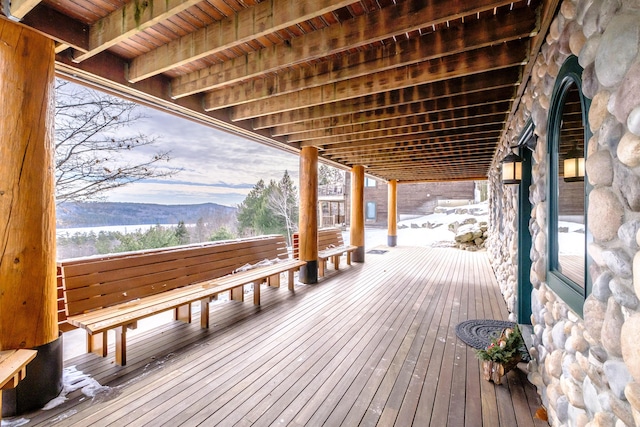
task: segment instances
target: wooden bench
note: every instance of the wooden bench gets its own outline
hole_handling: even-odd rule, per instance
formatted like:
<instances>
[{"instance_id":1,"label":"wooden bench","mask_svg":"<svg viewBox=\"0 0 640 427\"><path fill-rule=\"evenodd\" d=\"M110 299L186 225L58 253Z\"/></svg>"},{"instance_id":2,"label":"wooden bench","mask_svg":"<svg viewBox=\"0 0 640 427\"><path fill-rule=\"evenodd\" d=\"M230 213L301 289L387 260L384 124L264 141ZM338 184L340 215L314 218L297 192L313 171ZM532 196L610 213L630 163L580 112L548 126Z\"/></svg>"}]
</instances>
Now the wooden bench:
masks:
<instances>
[{"instance_id":1,"label":"wooden bench","mask_svg":"<svg viewBox=\"0 0 640 427\"><path fill-rule=\"evenodd\" d=\"M318 229L318 273L320 277L324 277L327 259L331 259L334 266L335 270L339 270L340 257L346 253L346 261L347 265L351 265L351 253L355 251L358 247L351 245L345 245L343 239L341 229L333 228ZM299 233L294 233L292 237L293 247L293 258L299 259Z\"/></svg>"},{"instance_id":2,"label":"wooden bench","mask_svg":"<svg viewBox=\"0 0 640 427\"><path fill-rule=\"evenodd\" d=\"M191 323L191 304L197 302L201 303L201 327L207 329L209 325L209 303L221 293L229 292L233 300L244 301L244 285L254 283L254 304L260 304L260 285L266 281L273 287L280 286L280 273L287 273L289 289L293 290L294 280L293 273L305 264L301 261L289 259L285 240L283 236L272 235L253 238L111 255L107 256L63 261L59 263L64 291L67 323L87 330L88 351L105 357L107 353L107 331L114 330L116 335L116 364L126 365L126 329L135 329L138 320L166 311L173 310L176 319ZM270 265L254 266L266 260L272 260ZM244 267L250 267L247 271L235 272Z\"/></svg>"},{"instance_id":3,"label":"wooden bench","mask_svg":"<svg viewBox=\"0 0 640 427\"><path fill-rule=\"evenodd\" d=\"M0 351L0 421L2 417L2 390L10 389L16 387L20 381L26 377L26 365L37 356L37 351L28 349L18 349L16 350L12 350Z\"/></svg>"}]
</instances>

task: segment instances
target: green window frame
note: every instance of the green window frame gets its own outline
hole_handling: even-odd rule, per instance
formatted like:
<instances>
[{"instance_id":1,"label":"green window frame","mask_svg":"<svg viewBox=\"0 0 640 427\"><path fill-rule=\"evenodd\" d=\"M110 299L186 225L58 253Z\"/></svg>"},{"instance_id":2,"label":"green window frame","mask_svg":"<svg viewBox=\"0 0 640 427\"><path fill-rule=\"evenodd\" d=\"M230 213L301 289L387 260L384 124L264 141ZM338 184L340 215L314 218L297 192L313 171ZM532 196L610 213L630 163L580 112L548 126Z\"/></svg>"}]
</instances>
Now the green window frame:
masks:
<instances>
[{"instance_id":1,"label":"green window frame","mask_svg":"<svg viewBox=\"0 0 640 427\"><path fill-rule=\"evenodd\" d=\"M559 146L564 107L569 92L573 85L577 85L580 101L581 113L584 132L583 154L585 158L588 144L591 134L588 121L588 114L591 100L582 94L582 68L575 56L570 56L560 69L552 94L549 113L548 128L548 158L547 199L548 203L547 228L548 259L547 270L547 282L550 288L573 310L582 317L584 301L591 291L591 280L588 267L591 261L588 256L587 249L588 244L592 239L587 226L588 194L591 189L585 173L584 187L584 284L579 284L561 272L559 260L559 176L560 160Z\"/></svg>"}]
</instances>

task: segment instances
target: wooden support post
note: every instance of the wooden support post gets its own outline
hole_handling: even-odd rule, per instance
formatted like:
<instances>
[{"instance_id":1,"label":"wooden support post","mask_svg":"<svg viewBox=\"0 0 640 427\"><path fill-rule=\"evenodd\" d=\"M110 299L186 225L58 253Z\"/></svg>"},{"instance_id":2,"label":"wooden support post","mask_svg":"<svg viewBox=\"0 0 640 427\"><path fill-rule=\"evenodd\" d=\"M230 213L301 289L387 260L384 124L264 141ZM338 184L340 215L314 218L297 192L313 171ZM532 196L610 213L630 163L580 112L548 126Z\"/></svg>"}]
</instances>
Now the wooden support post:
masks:
<instances>
[{"instance_id":1,"label":"wooden support post","mask_svg":"<svg viewBox=\"0 0 640 427\"><path fill-rule=\"evenodd\" d=\"M62 347L59 336L57 303L54 180L54 75L55 44L52 40L26 26L0 17L0 93L2 97L2 113L0 117L0 260L0 350L19 349L33 349L38 351L34 361L28 368L28 377L15 388L4 393L4 413L9 417L43 406L60 392L62 385Z\"/></svg>"},{"instance_id":2,"label":"wooden support post","mask_svg":"<svg viewBox=\"0 0 640 427\"><path fill-rule=\"evenodd\" d=\"M397 244L397 180L390 180L388 183L388 241L387 245L390 247L395 247Z\"/></svg>"},{"instance_id":3,"label":"wooden support post","mask_svg":"<svg viewBox=\"0 0 640 427\"><path fill-rule=\"evenodd\" d=\"M357 247L353 254L352 260L355 262L364 262L364 244L365 240L364 235L364 166L354 166L351 171L351 203L350 226L350 244Z\"/></svg>"},{"instance_id":4,"label":"wooden support post","mask_svg":"<svg viewBox=\"0 0 640 427\"><path fill-rule=\"evenodd\" d=\"M0 168L0 248L0 257L0 350L38 347L58 339L57 311L55 222L53 145L54 67L54 42L22 25L0 18L0 90L3 108L0 118L0 157L2 164Z\"/></svg>"},{"instance_id":5,"label":"wooden support post","mask_svg":"<svg viewBox=\"0 0 640 427\"><path fill-rule=\"evenodd\" d=\"M300 268L299 276L299 280L303 283L309 284L317 282L318 272L318 247L317 238L318 220L317 216L318 212L317 208L318 202L318 149L315 147L303 147L300 153L300 181L299 185L300 191L299 225L299 259L308 263Z\"/></svg>"}]
</instances>

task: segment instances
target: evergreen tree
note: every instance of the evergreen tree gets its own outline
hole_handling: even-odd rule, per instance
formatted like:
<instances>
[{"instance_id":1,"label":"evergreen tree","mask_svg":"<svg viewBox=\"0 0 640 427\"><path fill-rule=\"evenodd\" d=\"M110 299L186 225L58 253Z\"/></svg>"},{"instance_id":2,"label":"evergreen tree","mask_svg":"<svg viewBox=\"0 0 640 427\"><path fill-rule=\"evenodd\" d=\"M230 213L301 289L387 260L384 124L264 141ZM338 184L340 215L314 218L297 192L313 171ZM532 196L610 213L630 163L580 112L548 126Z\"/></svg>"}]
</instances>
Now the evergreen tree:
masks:
<instances>
[{"instance_id":1,"label":"evergreen tree","mask_svg":"<svg viewBox=\"0 0 640 427\"><path fill-rule=\"evenodd\" d=\"M291 233L295 230L298 216L298 201L297 190L286 170L281 181L272 180L267 187L262 179L257 183L244 200L238 207L238 213L237 217L240 231L245 235L272 234L284 234L289 238Z\"/></svg>"},{"instance_id":2,"label":"evergreen tree","mask_svg":"<svg viewBox=\"0 0 640 427\"><path fill-rule=\"evenodd\" d=\"M221 227L213 233L210 237L210 241L229 240L235 238L235 237L231 231L230 231L225 227Z\"/></svg>"},{"instance_id":3,"label":"evergreen tree","mask_svg":"<svg viewBox=\"0 0 640 427\"><path fill-rule=\"evenodd\" d=\"M190 242L190 238L189 233L185 225L184 221L179 221L179 222L175 230L175 235L178 241L178 244L181 245L187 244Z\"/></svg>"}]
</instances>

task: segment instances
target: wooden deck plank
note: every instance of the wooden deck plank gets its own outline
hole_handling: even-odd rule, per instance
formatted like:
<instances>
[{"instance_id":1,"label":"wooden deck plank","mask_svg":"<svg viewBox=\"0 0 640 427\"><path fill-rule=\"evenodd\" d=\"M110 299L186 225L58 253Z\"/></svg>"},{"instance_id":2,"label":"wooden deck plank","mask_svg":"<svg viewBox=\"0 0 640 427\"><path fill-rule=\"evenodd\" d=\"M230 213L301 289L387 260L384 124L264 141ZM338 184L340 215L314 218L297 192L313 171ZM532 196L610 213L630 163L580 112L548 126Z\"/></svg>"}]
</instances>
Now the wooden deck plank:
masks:
<instances>
[{"instance_id":1,"label":"wooden deck plank","mask_svg":"<svg viewBox=\"0 0 640 427\"><path fill-rule=\"evenodd\" d=\"M331 272L316 285L298 285L295 289L262 287L262 307L230 301L211 304L211 329L200 330L196 313L193 325L174 321L129 338L129 366L118 367L95 355L82 355L64 363L75 366L111 389L104 395L89 400L79 390L68 395L69 400L55 409L25 415L35 424L68 426L147 425L225 425L242 426L285 425L474 426L539 426L545 423L532 418L541 401L523 372L511 371L501 386L481 380L480 366L471 348L462 345L455 336L455 324L469 318L506 318L506 310L485 253L466 253L452 249L396 247L384 255L369 256L366 263Z\"/></svg>"},{"instance_id":2,"label":"wooden deck plank","mask_svg":"<svg viewBox=\"0 0 640 427\"><path fill-rule=\"evenodd\" d=\"M362 413L366 410L369 403L384 372L379 371L368 377L363 375L361 376L350 386L345 398L340 401L330 416L327 420L327 425L347 425L351 422L355 422L362 418ZM423 358L421 356L422 348L421 344L426 339L429 326L433 324L432 320L439 304L443 304L447 294L445 286L437 286L440 279L443 274L447 274L445 262L437 266L429 265L433 272L430 276L430 285L437 289L437 293L434 294L420 323L419 340L416 344L420 353L417 358L416 367L414 370L418 369L420 362ZM419 386L414 386L414 388L421 388L421 382ZM413 419L414 409L411 414L411 419ZM416 398L416 406L418 398Z\"/></svg>"},{"instance_id":3,"label":"wooden deck plank","mask_svg":"<svg viewBox=\"0 0 640 427\"><path fill-rule=\"evenodd\" d=\"M402 311L394 308L390 311L391 316L383 327L376 329L374 337L370 340L365 340L366 346L353 352L345 357L344 362L329 374L329 369L314 378L314 384L311 384L295 397L294 404L290 404L285 412L278 414L278 409L274 407L272 411L279 425L287 424L294 416L293 425L319 425L329 416L337 403L342 400L348 387L352 384L356 377L363 376L368 376L370 372L380 368L380 360L385 360L385 354L392 348L397 348L397 342L405 337L419 311L417 308L426 297L430 289L411 276L411 272L403 271L400 275L400 287L397 295L405 301L405 307ZM417 294L417 300L413 307L406 303L406 299L415 299ZM268 420L268 413L261 419ZM298 392L294 387L290 393ZM415 264L420 266L420 260Z\"/></svg>"},{"instance_id":4,"label":"wooden deck plank","mask_svg":"<svg viewBox=\"0 0 640 427\"><path fill-rule=\"evenodd\" d=\"M380 331L390 328L391 322L395 320L405 304L401 304L411 291L403 292L403 281L396 277L392 286L385 290L386 294L374 297L380 304L376 312L382 310L381 314L374 317L370 310L366 313L352 312L352 317L358 320L351 328L343 333L336 333L335 328L328 328L326 336L336 343L329 347L325 345L322 353L310 351L305 362L289 377L295 381L297 390L284 397L277 398L281 391L290 387L290 382L286 383L276 391L265 387L260 396L267 398L266 405L276 409L276 413L268 412L261 417L267 419L269 424L272 420L281 420L283 415L278 415L279 411L272 403L276 401L285 403L288 408L294 407L291 403L293 398L300 400L299 397L308 395L326 380L327 376L345 374L351 366L344 361L353 360L362 349L379 341L381 335ZM230 425L235 425L242 413L235 408L231 409L232 405L228 405L229 409L222 414L217 414L206 419L206 424L214 425L223 420ZM250 388L243 390L243 396L237 400L255 398L254 389L256 384L252 383ZM185 425L192 425L191 420ZM222 417L226 412L228 417ZM276 367L279 373L283 372Z\"/></svg>"}]
</instances>

